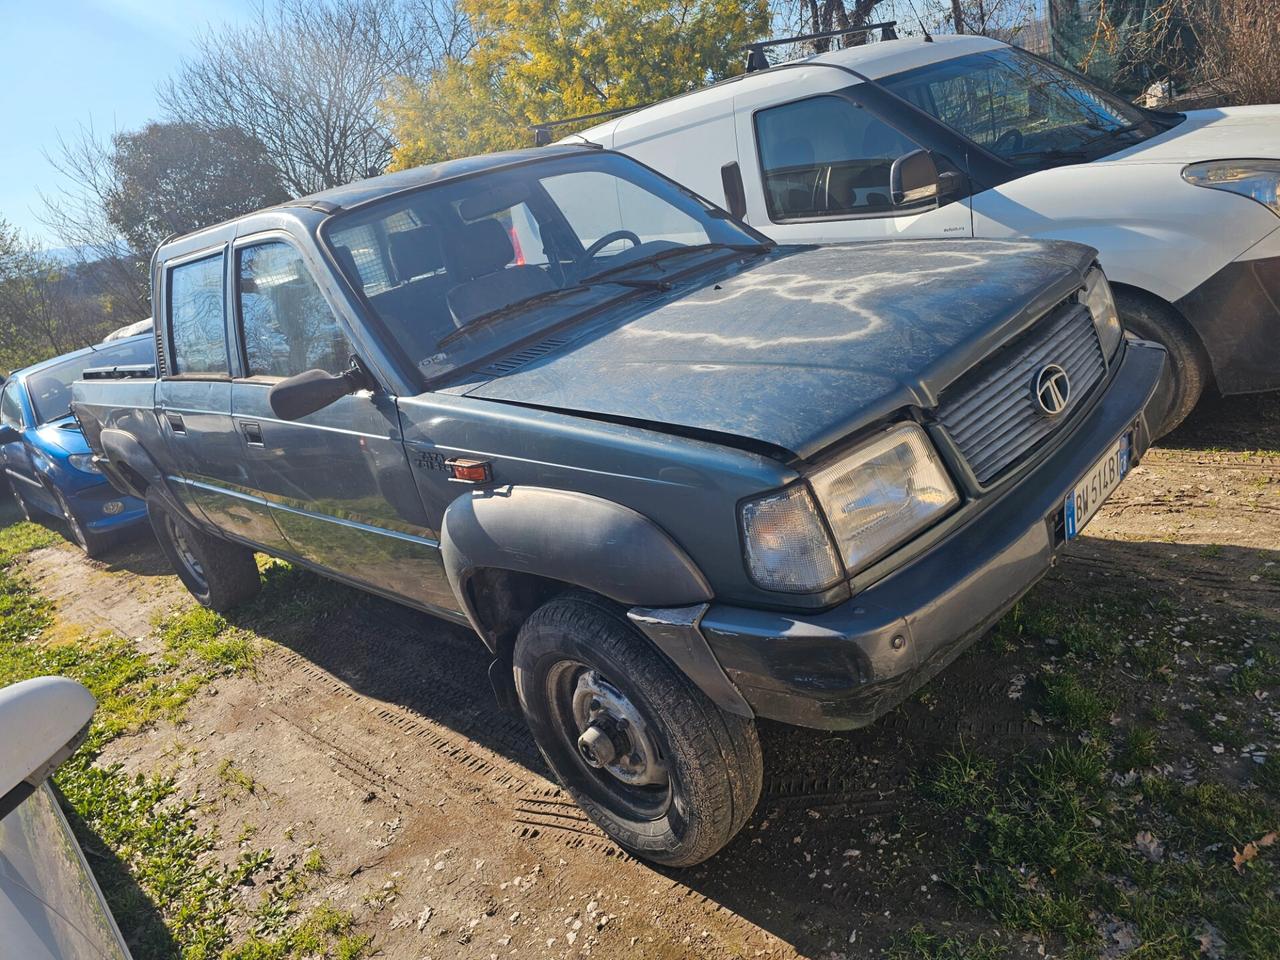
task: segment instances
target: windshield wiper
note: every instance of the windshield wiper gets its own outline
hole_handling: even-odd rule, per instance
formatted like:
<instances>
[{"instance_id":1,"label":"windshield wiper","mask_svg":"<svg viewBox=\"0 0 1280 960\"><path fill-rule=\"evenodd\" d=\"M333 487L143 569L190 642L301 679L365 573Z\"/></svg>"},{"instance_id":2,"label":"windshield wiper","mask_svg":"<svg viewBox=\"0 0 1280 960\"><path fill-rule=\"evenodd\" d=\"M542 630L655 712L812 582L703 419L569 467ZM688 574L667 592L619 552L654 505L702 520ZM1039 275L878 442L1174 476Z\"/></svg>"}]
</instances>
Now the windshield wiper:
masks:
<instances>
[{"instance_id":1,"label":"windshield wiper","mask_svg":"<svg viewBox=\"0 0 1280 960\"><path fill-rule=\"evenodd\" d=\"M1109 130L1083 141L1079 146L1084 147L1108 138L1136 131L1148 122L1144 120Z\"/></svg>"},{"instance_id":2,"label":"windshield wiper","mask_svg":"<svg viewBox=\"0 0 1280 960\"><path fill-rule=\"evenodd\" d=\"M1026 158L1041 158L1049 160L1086 159L1088 155L1085 151L1078 149L1049 148L1044 150L1021 151L1015 153L1004 155L1004 159L1011 160Z\"/></svg>"},{"instance_id":3,"label":"windshield wiper","mask_svg":"<svg viewBox=\"0 0 1280 960\"><path fill-rule=\"evenodd\" d=\"M647 265L676 256L696 252L705 252L715 250L728 250L742 253L755 252L762 252L768 249L768 245L764 244L705 243L701 244L674 247L637 259L602 270L588 276L583 282L592 282L620 271L627 270L637 266Z\"/></svg>"},{"instance_id":4,"label":"windshield wiper","mask_svg":"<svg viewBox=\"0 0 1280 960\"><path fill-rule=\"evenodd\" d=\"M567 295L602 285L615 285L630 288L664 291L671 290L670 281L655 279L597 279L593 277L582 280L572 285L548 290L514 302L480 315L443 337L438 343L437 347L444 347L475 328L542 304L557 301Z\"/></svg>"}]
</instances>

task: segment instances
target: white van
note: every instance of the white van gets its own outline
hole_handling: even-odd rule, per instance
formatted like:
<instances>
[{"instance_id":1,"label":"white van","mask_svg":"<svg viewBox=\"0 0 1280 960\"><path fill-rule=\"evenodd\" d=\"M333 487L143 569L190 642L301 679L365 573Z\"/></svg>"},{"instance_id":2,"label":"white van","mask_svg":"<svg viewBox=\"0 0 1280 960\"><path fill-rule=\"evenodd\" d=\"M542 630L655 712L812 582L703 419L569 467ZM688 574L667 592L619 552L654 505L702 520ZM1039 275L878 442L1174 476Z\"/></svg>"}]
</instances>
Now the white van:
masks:
<instances>
[{"instance_id":1,"label":"white van","mask_svg":"<svg viewBox=\"0 0 1280 960\"><path fill-rule=\"evenodd\" d=\"M1070 239L1097 248L1129 329L1169 348L1173 383L1166 432L1184 419L1210 381L1224 394L1280 389L1280 107L1268 106L1162 113L1136 107L1033 54L982 36L887 40L798 60L742 76L599 124L564 142L590 141L631 155L718 202L780 242L835 242L891 238L1026 237Z\"/></svg>"}]
</instances>

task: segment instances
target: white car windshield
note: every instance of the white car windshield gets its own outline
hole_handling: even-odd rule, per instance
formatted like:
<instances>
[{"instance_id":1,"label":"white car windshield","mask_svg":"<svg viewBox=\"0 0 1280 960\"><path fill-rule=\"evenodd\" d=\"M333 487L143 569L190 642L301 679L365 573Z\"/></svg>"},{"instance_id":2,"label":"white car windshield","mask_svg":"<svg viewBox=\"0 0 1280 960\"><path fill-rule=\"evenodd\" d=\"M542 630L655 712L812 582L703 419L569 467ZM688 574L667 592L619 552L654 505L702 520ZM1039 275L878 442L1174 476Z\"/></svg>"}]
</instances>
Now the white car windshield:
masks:
<instances>
[{"instance_id":1,"label":"white car windshield","mask_svg":"<svg viewBox=\"0 0 1280 960\"><path fill-rule=\"evenodd\" d=\"M373 314L427 381L504 351L552 326L595 312L602 306L645 289L662 289L676 274L745 250L765 249L768 241L685 189L621 155L585 150L571 155L562 154L401 193L336 218L322 234L334 260Z\"/></svg>"},{"instance_id":2,"label":"white car windshield","mask_svg":"<svg viewBox=\"0 0 1280 960\"><path fill-rule=\"evenodd\" d=\"M1084 161L1118 151L1165 129L1143 110L1042 59L1015 48L1003 48L939 62L881 79L881 84L987 150L1019 167L1037 167L1052 163Z\"/></svg>"}]
</instances>

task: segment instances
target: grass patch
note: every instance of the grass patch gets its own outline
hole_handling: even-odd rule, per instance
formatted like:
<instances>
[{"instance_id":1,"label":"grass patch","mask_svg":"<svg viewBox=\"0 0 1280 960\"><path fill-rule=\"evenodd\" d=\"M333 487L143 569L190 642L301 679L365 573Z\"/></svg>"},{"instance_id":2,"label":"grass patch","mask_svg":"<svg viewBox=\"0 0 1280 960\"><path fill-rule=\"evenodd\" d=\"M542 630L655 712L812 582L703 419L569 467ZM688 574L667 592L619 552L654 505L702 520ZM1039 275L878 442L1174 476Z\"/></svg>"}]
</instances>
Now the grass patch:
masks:
<instances>
[{"instance_id":1,"label":"grass patch","mask_svg":"<svg viewBox=\"0 0 1280 960\"><path fill-rule=\"evenodd\" d=\"M888 951L888 960L999 960L1007 955L1007 948L1002 945L989 942L984 936L971 944L958 937L945 937L929 933L922 925L916 925L905 934L896 938Z\"/></svg>"},{"instance_id":2,"label":"grass patch","mask_svg":"<svg viewBox=\"0 0 1280 960\"><path fill-rule=\"evenodd\" d=\"M220 671L234 672L252 666L258 648L251 633L231 626L221 615L202 607L196 607L183 612L169 615L159 622L159 636L166 650L176 657L191 655L205 665Z\"/></svg>"},{"instance_id":3,"label":"grass patch","mask_svg":"<svg viewBox=\"0 0 1280 960\"><path fill-rule=\"evenodd\" d=\"M297 958L323 958L327 960L358 960L369 955L372 944L372 937L353 933L354 920L350 914L325 905L317 908L293 929L275 937L254 937L247 942L223 953L223 960L293 960Z\"/></svg>"},{"instance_id":4,"label":"grass patch","mask_svg":"<svg viewBox=\"0 0 1280 960\"><path fill-rule=\"evenodd\" d=\"M1099 729L1106 721L1110 713L1110 707L1101 694L1087 684L1073 671L1044 677L1042 681L1043 691L1043 705L1047 713L1072 732L1087 732Z\"/></svg>"},{"instance_id":5,"label":"grass patch","mask_svg":"<svg viewBox=\"0 0 1280 960\"><path fill-rule=\"evenodd\" d=\"M17 556L39 548L63 542L63 538L49 528L35 523L23 521L0 529L0 566L6 566Z\"/></svg>"}]
</instances>

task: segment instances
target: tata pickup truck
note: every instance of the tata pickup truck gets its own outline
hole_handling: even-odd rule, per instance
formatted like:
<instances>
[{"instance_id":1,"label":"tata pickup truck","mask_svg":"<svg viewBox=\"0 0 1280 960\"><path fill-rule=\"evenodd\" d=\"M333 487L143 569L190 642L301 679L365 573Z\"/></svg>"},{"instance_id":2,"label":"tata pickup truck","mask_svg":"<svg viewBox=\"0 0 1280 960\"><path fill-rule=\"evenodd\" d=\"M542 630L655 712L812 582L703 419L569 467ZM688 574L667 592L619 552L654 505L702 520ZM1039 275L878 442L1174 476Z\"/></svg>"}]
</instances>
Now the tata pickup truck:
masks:
<instances>
[{"instance_id":1,"label":"tata pickup truck","mask_svg":"<svg viewBox=\"0 0 1280 960\"><path fill-rule=\"evenodd\" d=\"M693 865L721 849L747 821L761 792L762 762L755 718L839 731L871 723L956 657L1046 571L1148 447L1165 351L1125 335L1093 249L1062 241L918 241L821 247L777 245L704 199L630 158L597 148L559 147L450 161L331 189L165 243L153 259L156 369L91 370L74 387L74 409L105 476L144 502L172 567L202 604L225 610L258 590L257 550L473 628L494 656L490 676L499 703L522 711L550 768L594 821L626 851L668 865Z\"/></svg>"}]
</instances>

